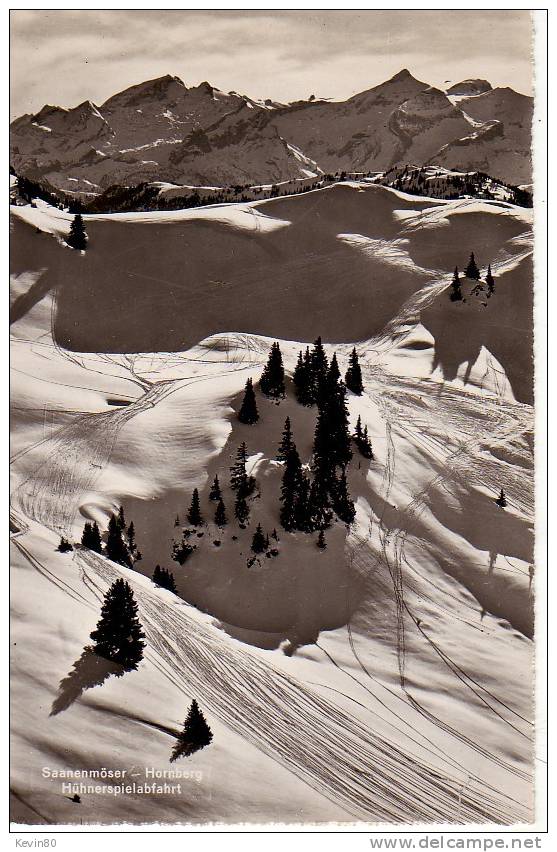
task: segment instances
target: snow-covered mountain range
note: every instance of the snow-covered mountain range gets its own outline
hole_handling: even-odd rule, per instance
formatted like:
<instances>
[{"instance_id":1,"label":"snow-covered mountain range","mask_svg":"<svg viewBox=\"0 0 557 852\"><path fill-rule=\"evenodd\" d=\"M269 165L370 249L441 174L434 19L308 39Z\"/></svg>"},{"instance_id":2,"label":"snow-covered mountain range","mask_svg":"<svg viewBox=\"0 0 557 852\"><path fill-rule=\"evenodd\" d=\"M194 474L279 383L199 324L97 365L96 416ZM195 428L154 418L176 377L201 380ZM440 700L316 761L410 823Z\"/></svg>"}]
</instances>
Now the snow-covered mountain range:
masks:
<instances>
[{"instance_id":1,"label":"snow-covered mountain range","mask_svg":"<svg viewBox=\"0 0 557 852\"><path fill-rule=\"evenodd\" d=\"M25 114L11 123L11 164L18 174L47 181L56 188L89 201L112 185L131 185L158 180L191 185L229 186L237 184L266 184L338 171L359 172L381 171L407 163L419 165L433 164L465 171L482 171L513 185L531 184L530 144L533 100L508 88L493 88L486 80L466 80L445 92L416 79L405 69L387 81L344 101L309 99L286 104L258 100L233 92L226 94L205 82L189 89L179 78L169 75L128 88L99 105L86 101L71 109L46 104L37 114Z\"/></svg>"}]
</instances>

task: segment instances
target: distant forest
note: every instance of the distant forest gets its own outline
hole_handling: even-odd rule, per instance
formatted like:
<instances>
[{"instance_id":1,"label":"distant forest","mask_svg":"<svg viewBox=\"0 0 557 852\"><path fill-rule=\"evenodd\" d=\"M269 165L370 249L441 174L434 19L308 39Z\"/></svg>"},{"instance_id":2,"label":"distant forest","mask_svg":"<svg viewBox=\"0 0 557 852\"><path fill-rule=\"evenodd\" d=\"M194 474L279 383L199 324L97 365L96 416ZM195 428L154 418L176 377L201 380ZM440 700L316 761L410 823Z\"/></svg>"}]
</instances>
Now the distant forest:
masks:
<instances>
[{"instance_id":1,"label":"distant forest","mask_svg":"<svg viewBox=\"0 0 557 852\"><path fill-rule=\"evenodd\" d=\"M179 186L169 194L162 192L160 187L152 183L141 183L134 186L114 185L88 203L56 188L46 180L34 180L17 174L10 168L11 174L16 176L18 195L25 203L32 203L33 199L39 198L54 206L72 213L100 213L188 209L214 204L241 202L296 195L347 180L361 180L390 187L410 194L450 200L465 197L477 198L483 200L501 200L523 207L532 207L533 201L531 192L495 179L482 172L455 174L429 167L406 166L395 166L383 173L369 173L340 172L264 186L237 185L215 189L198 187L180 192Z\"/></svg>"}]
</instances>

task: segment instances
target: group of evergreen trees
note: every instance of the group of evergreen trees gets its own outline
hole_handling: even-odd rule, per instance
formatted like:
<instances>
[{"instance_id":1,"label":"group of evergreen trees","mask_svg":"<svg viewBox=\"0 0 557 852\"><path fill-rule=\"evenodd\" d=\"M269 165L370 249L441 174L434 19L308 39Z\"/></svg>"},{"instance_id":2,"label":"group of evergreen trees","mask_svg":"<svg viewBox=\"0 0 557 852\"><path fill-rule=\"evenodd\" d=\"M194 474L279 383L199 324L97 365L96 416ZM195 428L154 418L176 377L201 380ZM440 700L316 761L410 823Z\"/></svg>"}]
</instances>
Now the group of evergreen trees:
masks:
<instances>
[{"instance_id":1,"label":"group of evergreen trees","mask_svg":"<svg viewBox=\"0 0 557 852\"><path fill-rule=\"evenodd\" d=\"M320 336L314 343L313 349L306 347L305 353L299 352L298 359L293 376L293 381L297 398L300 403L306 406L311 406L319 402L322 393L327 393L325 386L328 370L328 362ZM349 358L349 366L345 374L345 386L356 395L361 395L364 389L361 370L355 346ZM336 354L332 357L336 361ZM338 363L336 369L338 373Z\"/></svg>"},{"instance_id":2,"label":"group of evergreen trees","mask_svg":"<svg viewBox=\"0 0 557 852\"><path fill-rule=\"evenodd\" d=\"M246 442L242 442L238 448L235 461L230 470L230 489L235 492L234 511L234 516L243 529L249 518L250 510L247 498L253 494L257 484L255 478L247 473L246 467L248 455ZM215 475L209 493L209 500L216 503L214 514L214 523L221 528L225 527L228 523L228 518L218 475ZM182 565L196 548L188 541L190 530L185 530L181 542L173 542L172 559ZM206 523L202 513L198 489L194 488L190 505L187 515L188 523L193 527L200 527ZM179 525L179 516L175 525Z\"/></svg>"},{"instance_id":3,"label":"group of evergreen trees","mask_svg":"<svg viewBox=\"0 0 557 852\"><path fill-rule=\"evenodd\" d=\"M303 465L293 439L290 418L286 419L276 459L284 465L280 501L280 522L287 531L321 532L330 526L334 514L349 525L355 518L354 504L349 495L346 469L352 457L352 441L364 458L373 459L373 452L367 429L359 416L354 435L350 435L347 390L359 395L363 393L362 373L355 346L351 352L344 382L341 377L336 352L329 361L320 336L304 354L300 352L293 380L298 401L307 406L318 406L311 466ZM230 470L230 488L235 493L234 516L242 529L248 521L250 512L248 500L256 488L256 479L246 471L247 446L243 441L237 451L236 459ZM260 389L268 398L277 400L285 396L285 372L279 343L274 341L260 380ZM259 419L253 381L250 377L246 383L245 392L238 416L242 423L253 424ZM228 519L219 478L216 474L209 490L209 500L216 504L213 522L220 527L226 526ZM185 529L181 543L174 542L172 558L182 565L195 548L188 540L192 532ZM197 527L205 524L198 490L194 489L187 517L190 526ZM268 549L269 540L259 524L253 536L252 549L255 554ZM318 546L326 547L324 536L319 535ZM178 516L175 525L181 525Z\"/></svg>"},{"instance_id":4,"label":"group of evergreen trees","mask_svg":"<svg viewBox=\"0 0 557 852\"><path fill-rule=\"evenodd\" d=\"M130 585L122 578L117 578L105 594L100 617L95 630L89 635L94 643L91 649L95 654L116 664L126 671L136 670L143 657L145 645L145 634L138 615L138 607ZM189 755L211 743L213 735L195 699L192 702L182 730L178 736L170 758L170 762ZM157 566L153 576L154 583L175 592L174 579L171 573Z\"/></svg>"},{"instance_id":5,"label":"group of evergreen trees","mask_svg":"<svg viewBox=\"0 0 557 852\"><path fill-rule=\"evenodd\" d=\"M102 553L102 543L100 531L96 520L93 523L85 522L83 533L82 532L81 544L85 547L98 553Z\"/></svg>"},{"instance_id":6,"label":"group of evergreen trees","mask_svg":"<svg viewBox=\"0 0 557 852\"><path fill-rule=\"evenodd\" d=\"M326 529L331 523L334 512L344 523L352 523L355 514L354 506L348 492L346 468L352 456L348 411L346 399L346 387L341 378L335 353L329 364L319 337L311 353L307 348L305 357L300 353L294 381L299 401L308 406L315 400L318 409L313 448L313 476L312 480L302 465L292 434L290 420L287 418L277 457L284 463L281 491L280 522L286 530L309 532ZM351 378L357 386L361 385L361 377L354 370L358 360L354 353Z\"/></svg>"},{"instance_id":7,"label":"group of evergreen trees","mask_svg":"<svg viewBox=\"0 0 557 852\"><path fill-rule=\"evenodd\" d=\"M450 297L451 301L462 301L461 282L458 267L455 268L451 285ZM481 282L481 275L476 263L474 253L471 253L470 258L464 273L465 277L471 280ZM491 271L491 266L489 263L485 279L487 286L487 294L488 298L494 293L495 287L495 280ZM483 290L483 287L480 283L479 289Z\"/></svg>"},{"instance_id":8,"label":"group of evergreen trees","mask_svg":"<svg viewBox=\"0 0 557 852\"><path fill-rule=\"evenodd\" d=\"M176 587L173 573L157 564L153 572L152 579L155 584L171 592L176 593Z\"/></svg>"},{"instance_id":9,"label":"group of evergreen trees","mask_svg":"<svg viewBox=\"0 0 557 852\"><path fill-rule=\"evenodd\" d=\"M126 527L124 508L120 506L118 515L111 514L108 526L106 545L104 551L106 556L114 562L131 567L133 562L141 559L141 554L137 548L135 540L135 530L133 521ZM99 554L103 553L102 541L100 531L96 521L92 523L85 522L81 540L81 545Z\"/></svg>"}]
</instances>

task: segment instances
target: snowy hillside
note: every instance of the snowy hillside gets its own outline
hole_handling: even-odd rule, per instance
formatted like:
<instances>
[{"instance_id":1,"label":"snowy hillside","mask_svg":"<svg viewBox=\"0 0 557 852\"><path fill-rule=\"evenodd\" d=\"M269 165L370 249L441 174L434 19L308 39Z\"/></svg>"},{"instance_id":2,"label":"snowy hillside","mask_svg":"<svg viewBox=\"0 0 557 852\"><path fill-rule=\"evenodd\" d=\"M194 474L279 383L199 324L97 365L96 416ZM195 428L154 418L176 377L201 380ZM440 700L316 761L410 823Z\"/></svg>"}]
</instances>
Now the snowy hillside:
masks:
<instances>
[{"instance_id":1,"label":"snowy hillside","mask_svg":"<svg viewBox=\"0 0 557 852\"><path fill-rule=\"evenodd\" d=\"M83 254L64 244L72 217L43 203L12 208L12 662L13 738L12 819L20 823L201 822L529 823L533 819L532 637L533 633L532 310L531 211L498 201L428 199L369 184L347 183L295 197L182 211L84 216L90 245ZM287 532L280 526L278 442L288 415L303 465L310 462L317 409L298 404L290 381L299 351L321 334L344 374L354 344L362 369L365 392L348 398L351 428L359 417L368 428L375 458L354 456L347 473L357 519L349 526L336 519L320 551L316 533ZM94 667L85 653L107 587L121 575L132 585L148 645L139 670L118 677ZM77 803L44 770L122 769L141 782L146 768L186 772L181 791L158 795L87 793ZM85 520L106 529L109 515L121 504L134 524L142 559L128 569L78 545ZM212 745L172 765L168 759L193 697L214 731ZM230 467L241 442L248 444L248 470L258 480L245 530L233 518ZM194 487L199 489L204 523L195 535L196 550L182 566L171 560L172 540L179 538ZM287 373L286 399L267 400L257 386L272 341L279 341ZM491 295L466 278L460 303L448 298L453 266L463 269L472 250L483 274L490 263L496 286ZM252 426L237 421L245 380L252 377L261 419ZM278 533L274 557L255 556L249 548L257 522ZM217 528L208 491L215 474L221 483L230 523ZM150 579L156 563L174 571L178 596L155 586ZM75 543L72 553L56 552L61 534ZM506 509L494 503L502 488L507 496Z\"/></svg>"}]
</instances>

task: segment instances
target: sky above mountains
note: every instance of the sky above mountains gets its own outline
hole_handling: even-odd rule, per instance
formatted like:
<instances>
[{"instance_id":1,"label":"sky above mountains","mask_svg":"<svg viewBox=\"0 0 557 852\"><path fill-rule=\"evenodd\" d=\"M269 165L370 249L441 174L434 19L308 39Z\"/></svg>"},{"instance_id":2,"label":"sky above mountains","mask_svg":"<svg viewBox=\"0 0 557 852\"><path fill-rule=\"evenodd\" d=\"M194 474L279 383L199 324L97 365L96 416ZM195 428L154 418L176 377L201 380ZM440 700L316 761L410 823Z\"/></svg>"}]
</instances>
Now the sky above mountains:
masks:
<instances>
[{"instance_id":1,"label":"sky above mountains","mask_svg":"<svg viewBox=\"0 0 557 852\"><path fill-rule=\"evenodd\" d=\"M277 11L273 12L98 10L15 10L10 13L11 51L11 119L27 112L37 112L46 102L72 107L88 98L98 104L125 87L166 74L178 75L188 87L206 80L224 90L286 102L315 95L343 99L378 84L407 66L415 77L442 88L469 77L487 78L493 85L510 86L525 94L532 94L531 23L529 11L355 11L351 12Z\"/></svg>"}]
</instances>

